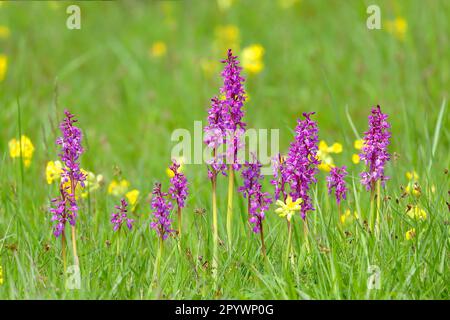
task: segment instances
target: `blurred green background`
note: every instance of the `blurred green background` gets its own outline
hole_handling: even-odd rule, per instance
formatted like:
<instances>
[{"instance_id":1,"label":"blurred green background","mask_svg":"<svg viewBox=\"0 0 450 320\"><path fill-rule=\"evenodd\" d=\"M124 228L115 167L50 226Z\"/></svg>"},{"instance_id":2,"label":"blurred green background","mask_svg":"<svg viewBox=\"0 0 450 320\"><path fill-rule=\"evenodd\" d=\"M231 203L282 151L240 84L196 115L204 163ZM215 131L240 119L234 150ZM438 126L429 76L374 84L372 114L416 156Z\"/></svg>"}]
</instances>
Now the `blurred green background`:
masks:
<instances>
[{"instance_id":1,"label":"blurred green background","mask_svg":"<svg viewBox=\"0 0 450 320\"><path fill-rule=\"evenodd\" d=\"M320 138L330 142L337 141L344 143L344 150L351 149L355 136L349 125L345 112L346 105L360 135L365 130L370 106L378 104L392 117L393 147L411 167L420 166L420 145L426 135L432 135L442 100L449 94L449 32L450 5L449 1L429 1L426 5L421 1L294 1L290 0L258 1L239 0L200 1L175 1L13 1L3 2L0 8L0 25L9 28L7 36L0 39L0 53L9 57L5 78L0 84L0 150L5 157L8 140L17 135L17 98L21 104L23 133L30 137L37 149L34 156L41 170L55 156L53 124L66 107L76 114L88 140L87 152L83 157L83 165L93 171L111 175L113 164L118 164L132 181L144 174L148 177L162 176L170 158L170 132L176 128L193 128L193 120L205 120L210 98L217 94L221 81L219 74L227 45L233 45L238 56L248 45L259 44L264 48L263 70L256 74L244 73L248 78L246 86L250 99L245 108L249 128L280 128L281 151L287 148L296 119L305 111L316 111L320 129ZM66 6L77 2L81 9L81 30L66 29ZM367 30L367 6L374 3L381 7L382 30ZM440 150L448 150L448 131L442 138ZM152 52L152 46L161 41L165 52ZM414 145L417 153L404 153ZM351 161L347 154L340 162ZM444 118L444 129L448 124L448 117Z\"/></svg>"},{"instance_id":2,"label":"blurred green background","mask_svg":"<svg viewBox=\"0 0 450 320\"><path fill-rule=\"evenodd\" d=\"M370 107L380 104L392 124L392 144L389 148L394 160L388 165L387 172L393 178L387 183L385 194L391 199L383 216L388 223L394 222L383 238L383 245L368 240L370 251L366 248L365 235L356 228L357 248L342 239L336 225L336 211L326 194L324 173L312 191L317 209L311 217L315 244L307 266L301 238L296 236L300 267L294 269L296 280L278 272L279 253L284 251L285 223L273 213L273 205L267 215L267 243L273 246L269 254L277 267L267 274L259 275L258 241L249 241L244 201L237 195L235 220L240 219L237 251L222 261L226 281L222 294L208 286L207 276L200 274L200 281L191 272L191 262L181 254L167 260L167 295L171 297L280 298L337 298L448 297L448 231L447 192L450 138L448 113L440 106L448 99L450 60L449 38L450 2L445 0L371 1L313 0L231 0L125 1L0 1L0 225L1 255L5 276L4 297L77 297L77 292L58 291L60 281L59 241L52 236L48 202L58 193L56 184L46 187L45 172L47 161L57 159L56 138L59 134L58 125L65 107L77 116L85 137L86 151L81 160L83 168L103 175L107 186L119 168L132 187L141 191L136 230L128 239L128 248L120 264L109 248L113 237L108 215L119 199L97 193L83 203L79 232L79 243L83 272L91 274L85 285L89 289L78 296L86 298L147 297L129 283L135 282L149 287L152 258L156 250L156 236L148 227L150 209L146 200L154 181L160 180L167 189L166 169L170 161L171 133L176 128L193 129L193 121L206 120L210 99L219 93L221 62L230 46L242 61L249 99L245 106L245 120L250 128L280 128L280 150L284 153L289 145L296 122L303 112L315 111L321 141L343 143L343 153L332 156L336 165L349 165L351 194L347 207L364 215L368 212L369 196L358 183L362 165L352 165L353 141L366 130ZM191 192L185 212L187 230L186 245L191 251L200 271L209 258L210 226L210 185L206 181L206 166L189 166L186 170ZM31 166L25 169L21 184L20 166L9 157L8 142L19 135L18 100L21 107L21 131L31 139L35 148ZM419 203L429 212L430 224L424 224L418 251L411 250L418 243L405 241L405 232L416 225L406 219L406 207ZM383 291L367 291L365 269L375 261L384 271ZM404 173L417 170L423 190L422 198L403 197L400 186L409 183ZM66 7L75 3L81 7L81 30L68 30ZM368 30L366 7L376 3L381 9L381 30ZM224 219L226 179L219 181L219 218ZM430 270L426 281L410 270ZM134 277L121 284L118 289L116 280L129 273ZM206 208L207 215L193 214L196 207ZM169 240L167 247L174 252L176 245ZM297 234L302 225L299 218L295 226ZM272 192L266 177L264 188ZM224 241L224 223L219 226Z\"/></svg>"}]
</instances>

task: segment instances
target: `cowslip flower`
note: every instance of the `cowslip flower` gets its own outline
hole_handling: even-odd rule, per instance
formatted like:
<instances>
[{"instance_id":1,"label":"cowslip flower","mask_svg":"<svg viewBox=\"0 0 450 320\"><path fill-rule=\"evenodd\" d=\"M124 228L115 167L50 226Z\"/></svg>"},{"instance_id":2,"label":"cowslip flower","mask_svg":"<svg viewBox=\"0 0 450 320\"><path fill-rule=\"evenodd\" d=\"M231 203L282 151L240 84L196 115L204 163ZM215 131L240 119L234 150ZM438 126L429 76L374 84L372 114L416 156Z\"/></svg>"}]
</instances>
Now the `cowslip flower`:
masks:
<instances>
[{"instance_id":1,"label":"cowslip flower","mask_svg":"<svg viewBox=\"0 0 450 320\"><path fill-rule=\"evenodd\" d=\"M390 155L387 150L390 140L391 135L389 131L390 125L387 120L388 116L382 113L379 104L377 107L372 109L371 114L368 118L369 120L369 129L365 133L363 147L362 146L360 157L368 167L368 171L361 173L361 183L366 186L366 190L374 190L377 181L381 181L382 185L389 177L384 175L385 166L386 162L390 160Z\"/></svg>"},{"instance_id":2,"label":"cowslip flower","mask_svg":"<svg viewBox=\"0 0 450 320\"><path fill-rule=\"evenodd\" d=\"M346 165L341 167L335 167L331 169L329 176L327 176L327 182L328 194L332 194L334 188L335 191L335 196L337 204L340 205L341 200L346 198L347 189L345 181L345 177L347 176Z\"/></svg>"},{"instance_id":3,"label":"cowslip flower","mask_svg":"<svg viewBox=\"0 0 450 320\"><path fill-rule=\"evenodd\" d=\"M188 194L188 186L187 180L185 175L179 171L180 165L173 159L170 169L174 174L170 181L169 193L172 199L176 201L178 208L184 208L186 199Z\"/></svg>"},{"instance_id":4,"label":"cowslip flower","mask_svg":"<svg viewBox=\"0 0 450 320\"><path fill-rule=\"evenodd\" d=\"M124 222L130 231L132 229L134 221L133 219L128 218L127 212L128 204L124 198L122 198L121 201L120 205L116 205L115 208L117 211L112 213L111 216L111 222L113 225L113 230L116 231L120 231L120 230L122 226Z\"/></svg>"},{"instance_id":5,"label":"cowslip flower","mask_svg":"<svg viewBox=\"0 0 450 320\"><path fill-rule=\"evenodd\" d=\"M113 179L108 186L108 193L114 196L123 196L128 190L130 186L130 182L125 179L122 179L118 181L115 179Z\"/></svg>"},{"instance_id":6,"label":"cowslip flower","mask_svg":"<svg viewBox=\"0 0 450 320\"><path fill-rule=\"evenodd\" d=\"M296 132L295 139L291 144L285 163L287 163L282 173L285 177L286 182L290 189L290 195L294 201L300 198L302 199L301 214L302 218L306 219L306 213L310 210L314 210L311 199L308 194L311 184L316 182L316 175L318 171L317 167L320 162L317 156L318 146L318 128L317 123L310 118L315 112L310 113L303 113L304 120L298 119L298 123L295 132Z\"/></svg>"},{"instance_id":7,"label":"cowslip flower","mask_svg":"<svg viewBox=\"0 0 450 320\"><path fill-rule=\"evenodd\" d=\"M242 52L242 65L245 71L251 74L257 74L261 72L264 68L263 58L265 50L263 46L259 44L254 44L244 48Z\"/></svg>"},{"instance_id":8,"label":"cowslip flower","mask_svg":"<svg viewBox=\"0 0 450 320\"><path fill-rule=\"evenodd\" d=\"M5 78L7 73L8 63L8 58L6 55L2 54L0 54L0 82L2 82Z\"/></svg>"},{"instance_id":9,"label":"cowslip flower","mask_svg":"<svg viewBox=\"0 0 450 320\"><path fill-rule=\"evenodd\" d=\"M343 225L351 223L354 219L358 219L358 215L356 211L353 212L353 216L349 208L345 211L345 213L341 214L339 218L340 218L340 221Z\"/></svg>"},{"instance_id":10,"label":"cowslip flower","mask_svg":"<svg viewBox=\"0 0 450 320\"><path fill-rule=\"evenodd\" d=\"M167 52L167 48L166 44L162 41L156 41L158 42L154 42L151 47L149 52L152 57L157 58L165 56Z\"/></svg>"},{"instance_id":11,"label":"cowslip flower","mask_svg":"<svg viewBox=\"0 0 450 320\"><path fill-rule=\"evenodd\" d=\"M214 45L216 49L221 52L227 50L228 48L232 48L236 51L240 50L239 49L240 43L240 32L238 27L234 25L222 25L224 26L219 26L215 28L215 38Z\"/></svg>"},{"instance_id":12,"label":"cowslip flower","mask_svg":"<svg viewBox=\"0 0 450 320\"><path fill-rule=\"evenodd\" d=\"M419 197L421 194L421 189L418 183L419 177L417 173L414 170L410 172L406 172L406 178L408 179L408 183L406 187L405 188L405 193L407 194L411 194L416 197Z\"/></svg>"},{"instance_id":13,"label":"cowslip flower","mask_svg":"<svg viewBox=\"0 0 450 320\"><path fill-rule=\"evenodd\" d=\"M80 188L81 197L83 198L87 198L89 194L100 188L103 184L104 179L102 174L97 175L91 171L87 171L83 169L81 169L82 173L86 176L85 184L84 187Z\"/></svg>"},{"instance_id":14,"label":"cowslip flower","mask_svg":"<svg viewBox=\"0 0 450 320\"><path fill-rule=\"evenodd\" d=\"M162 192L160 183L155 183L152 193L153 195L151 203L153 217L153 221L151 222L150 227L156 231L159 237L164 241L174 230L171 229L171 224L172 220L168 218L172 209L172 204L167 198L169 193Z\"/></svg>"},{"instance_id":15,"label":"cowslip flower","mask_svg":"<svg viewBox=\"0 0 450 320\"><path fill-rule=\"evenodd\" d=\"M3 273L3 268L0 264L0 284L1 286L4 282Z\"/></svg>"},{"instance_id":16,"label":"cowslip flower","mask_svg":"<svg viewBox=\"0 0 450 320\"><path fill-rule=\"evenodd\" d=\"M413 228L409 230L405 233L405 239L408 241L412 240L416 235L416 231L415 228Z\"/></svg>"},{"instance_id":17,"label":"cowslip flower","mask_svg":"<svg viewBox=\"0 0 450 320\"><path fill-rule=\"evenodd\" d=\"M406 213L411 219L418 220L426 220L427 218L427 214L425 210L421 208L417 205L415 205L408 208Z\"/></svg>"},{"instance_id":18,"label":"cowslip flower","mask_svg":"<svg viewBox=\"0 0 450 320\"><path fill-rule=\"evenodd\" d=\"M60 179L62 171L62 166L61 162L57 160L58 161L48 161L46 167L46 179L48 184L52 184L55 181Z\"/></svg>"},{"instance_id":19,"label":"cowslip flower","mask_svg":"<svg viewBox=\"0 0 450 320\"><path fill-rule=\"evenodd\" d=\"M84 189L86 176L80 169L79 158L84 151L81 144L82 136L81 130L74 125L77 121L71 113L66 110L64 119L60 125L62 136L56 140L56 144L62 148L59 157L64 165L61 173L60 196L52 200L53 206L49 211L53 214L52 221L57 222L54 226L54 234L57 238L63 232L67 221L73 226L75 226L78 209L76 198L76 190L79 185Z\"/></svg>"},{"instance_id":20,"label":"cowslip flower","mask_svg":"<svg viewBox=\"0 0 450 320\"><path fill-rule=\"evenodd\" d=\"M385 25L386 28L385 28L387 32L391 34L399 40L401 41L405 40L406 33L408 28L408 24L406 20L402 17L396 17L395 19L387 21Z\"/></svg>"},{"instance_id":21,"label":"cowslip flower","mask_svg":"<svg viewBox=\"0 0 450 320\"><path fill-rule=\"evenodd\" d=\"M355 140L353 145L355 149L359 151L360 150L362 149L364 141L361 139L357 139L359 140ZM352 156L352 161L354 164L358 164L360 161L360 159L359 154L355 153Z\"/></svg>"},{"instance_id":22,"label":"cowslip flower","mask_svg":"<svg viewBox=\"0 0 450 320\"><path fill-rule=\"evenodd\" d=\"M14 138L10 140L8 144L9 148L10 157L14 159L22 157L23 162L24 166L28 168L31 164L31 162L35 148L30 139L30 138L25 135L21 135L20 141Z\"/></svg>"},{"instance_id":23,"label":"cowslip flower","mask_svg":"<svg viewBox=\"0 0 450 320\"><path fill-rule=\"evenodd\" d=\"M280 201L282 200L277 200L276 203L279 207L274 211L279 214L280 217L285 218L286 218L288 222L290 222L292 218L292 217L295 213L295 211L300 211L302 206L301 205L303 201L302 197L297 199L298 200L293 201L291 196L289 195L288 194L286 201L287 202Z\"/></svg>"},{"instance_id":24,"label":"cowslip flower","mask_svg":"<svg viewBox=\"0 0 450 320\"><path fill-rule=\"evenodd\" d=\"M137 206L138 201L140 193L139 190L135 189L133 189L125 194L125 196L131 206L131 211L133 211L134 212Z\"/></svg>"},{"instance_id":25,"label":"cowslip flower","mask_svg":"<svg viewBox=\"0 0 450 320\"><path fill-rule=\"evenodd\" d=\"M7 26L1 25L0 26L0 39L6 39L8 38L10 34L10 30Z\"/></svg>"},{"instance_id":26,"label":"cowslip flower","mask_svg":"<svg viewBox=\"0 0 450 320\"><path fill-rule=\"evenodd\" d=\"M328 172L335 166L334 161L331 155L329 154L337 154L341 153L343 149L342 144L336 142L329 146L326 142L322 140L319 143L317 155L320 161L318 168L323 171Z\"/></svg>"}]
</instances>

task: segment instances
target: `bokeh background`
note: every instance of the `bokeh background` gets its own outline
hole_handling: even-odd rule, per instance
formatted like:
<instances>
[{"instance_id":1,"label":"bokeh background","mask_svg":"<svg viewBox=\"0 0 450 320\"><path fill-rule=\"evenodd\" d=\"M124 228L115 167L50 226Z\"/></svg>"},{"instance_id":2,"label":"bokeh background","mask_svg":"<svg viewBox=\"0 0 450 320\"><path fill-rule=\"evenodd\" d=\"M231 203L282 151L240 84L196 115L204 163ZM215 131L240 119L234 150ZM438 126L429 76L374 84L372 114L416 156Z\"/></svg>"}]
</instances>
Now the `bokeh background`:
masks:
<instances>
[{"instance_id":1,"label":"bokeh background","mask_svg":"<svg viewBox=\"0 0 450 320\"><path fill-rule=\"evenodd\" d=\"M244 71L249 100L245 107L247 122L251 128L280 128L281 150L287 149L295 122L302 112L316 111L320 129L320 138L330 142L338 141L344 144L344 150L351 150L355 135L348 122L345 110L346 105L360 135L365 130L370 106L378 104L390 115L393 126L393 148L413 167L421 166L420 153L428 153L427 146L421 144L425 136L432 135L442 100L449 94L449 30L450 4L446 1L383 1L310 1L281 0L265 1L231 0L205 1L181 0L176 1L82 1L77 3L81 9L81 30L67 30L66 25L66 7L75 1L2 1L0 5L0 54L7 58L7 70L3 67L0 85L0 150L5 158L8 139L17 135L17 98L22 106L22 129L32 140L37 148L35 154L36 168L42 169L48 160L54 158L55 119L60 118L63 108L69 108L78 117L87 137L88 148L83 158L84 167L112 176L112 166L118 164L131 180L143 181L137 178L144 175L150 179L163 175L170 157L170 132L176 128L193 128L193 120L205 120L210 98L219 93L221 62L230 46L240 56L246 48L250 67ZM382 30L367 30L367 6L375 3L381 7ZM440 150L448 150L448 131L442 138ZM339 163L350 161L351 151L342 153ZM415 153L401 152L410 148L413 144ZM448 124L448 117L444 117L444 129Z\"/></svg>"},{"instance_id":2,"label":"bokeh background","mask_svg":"<svg viewBox=\"0 0 450 320\"><path fill-rule=\"evenodd\" d=\"M446 0L365 1L321 0L192 0L164 1L0 1L0 255L5 285L0 297L15 298L146 298L129 283L150 287L152 262L157 246L157 237L148 227L150 212L148 196L155 181L168 185L167 169L173 144L170 140L171 131L178 128L193 129L193 121L205 121L210 99L219 94L221 62L230 47L242 61L248 95L245 120L251 128L280 129L280 150L286 153L298 118L305 112L315 111L319 127L319 138L331 146L336 142L342 144L343 152L332 155L335 165L348 165L351 196L346 205L364 218L368 211L369 195L357 182L364 165L352 163L356 150L353 143L365 132L371 107L380 104L392 124L392 160L387 169L385 221L393 224L382 245L370 242L373 250L368 251L364 242L343 242L338 231L336 211L326 192L324 171L312 191L316 208L311 217L314 238L313 255L305 254L300 236L302 224L298 218L294 229L301 267L295 269L295 282L290 273L278 274L279 255L284 252L285 224L274 212L274 206L267 212L267 244L276 268L266 275L260 275L259 242L250 240L244 200L236 194L236 206L237 251L222 259L226 280L222 293L209 286L207 271L197 280L191 270L191 262L180 254L166 260L166 297L179 298L383 298L448 298L448 251L445 247L448 236L448 178L450 138L448 110L450 39L450 2ZM86 151L81 160L83 168L103 177L104 186L82 201L78 232L81 262L88 290L77 292L58 291L62 284L59 240L53 239L48 202L57 194L57 183L46 185L46 164L57 159L56 139L59 134L58 125L66 108L75 114L83 131ZM210 184L206 182L206 166L191 165L184 168L190 184L190 194L185 211L186 244L200 270L207 270L208 247L211 242ZM108 195L110 182L120 177L141 193L134 215L137 230L127 238L126 254L120 265L109 245L115 240L109 221L111 212L120 197ZM18 160L10 158L8 143L20 133L30 138L35 149L29 167L23 168ZM383 290L368 292L366 271L369 263L376 263L384 271ZM412 204L420 204L428 213L430 224L413 225L405 213ZM81 30L66 29L67 7L75 3L81 7ZM381 10L381 30L369 30L366 26L367 6L377 4ZM226 178L219 181L219 219L223 219L226 199ZM407 183L411 189L417 179L423 195L416 198L403 192ZM404 236L414 225L420 233L420 246ZM134 278L117 286L116 280L131 273ZM225 240L225 223L220 223L219 234ZM354 225L350 231L365 239ZM167 247L174 252L175 242L169 240ZM273 191L266 177L264 190ZM422 279L422 271L430 275Z\"/></svg>"}]
</instances>

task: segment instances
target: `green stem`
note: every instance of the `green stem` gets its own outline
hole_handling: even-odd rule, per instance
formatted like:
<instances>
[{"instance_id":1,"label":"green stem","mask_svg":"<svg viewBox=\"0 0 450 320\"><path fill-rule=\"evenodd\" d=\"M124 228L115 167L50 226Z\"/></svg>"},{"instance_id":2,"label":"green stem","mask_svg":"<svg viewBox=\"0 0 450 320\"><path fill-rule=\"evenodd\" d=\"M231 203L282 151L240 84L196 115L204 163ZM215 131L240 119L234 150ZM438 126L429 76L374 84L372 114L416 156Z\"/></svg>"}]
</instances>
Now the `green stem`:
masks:
<instances>
[{"instance_id":1,"label":"green stem","mask_svg":"<svg viewBox=\"0 0 450 320\"><path fill-rule=\"evenodd\" d=\"M216 192L216 177L214 177L212 181L212 199L213 221L213 253L212 266L213 276L216 280L217 275L218 257L217 258L218 252L218 220L217 213Z\"/></svg>"},{"instance_id":2,"label":"green stem","mask_svg":"<svg viewBox=\"0 0 450 320\"><path fill-rule=\"evenodd\" d=\"M177 211L178 215L178 235L180 243L181 243L182 227L182 222L181 209L178 205Z\"/></svg>"},{"instance_id":3,"label":"green stem","mask_svg":"<svg viewBox=\"0 0 450 320\"><path fill-rule=\"evenodd\" d=\"M232 244L232 228L233 206L233 202L234 180L234 171L231 164L230 166L229 164L229 168L228 170L229 174L228 189L228 195L227 216L227 220L226 225L227 229L228 245L229 250L231 250Z\"/></svg>"},{"instance_id":4,"label":"green stem","mask_svg":"<svg viewBox=\"0 0 450 320\"><path fill-rule=\"evenodd\" d=\"M263 225L261 220L260 231L261 243L261 247L262 253L264 258L266 259L266 249L264 240Z\"/></svg>"},{"instance_id":5,"label":"green stem","mask_svg":"<svg viewBox=\"0 0 450 320\"><path fill-rule=\"evenodd\" d=\"M373 189L372 188L370 199L370 206L369 223L369 229L372 233L374 230L375 215L374 212L374 204L375 193Z\"/></svg>"},{"instance_id":6,"label":"green stem","mask_svg":"<svg viewBox=\"0 0 450 320\"><path fill-rule=\"evenodd\" d=\"M286 254L284 264L286 269L287 266L287 263L289 259L291 248L292 231L292 227L291 222L288 221L288 241Z\"/></svg>"},{"instance_id":7,"label":"green stem","mask_svg":"<svg viewBox=\"0 0 450 320\"><path fill-rule=\"evenodd\" d=\"M377 182L377 197L376 195L377 200L376 217L376 221L375 230L378 235L380 232L380 218L381 200L381 182L379 179Z\"/></svg>"},{"instance_id":8,"label":"green stem","mask_svg":"<svg viewBox=\"0 0 450 320\"><path fill-rule=\"evenodd\" d=\"M61 237L62 243L62 256L63 264L64 276L66 273L67 269L66 252L66 240L65 233L63 230L62 235L62 239Z\"/></svg>"}]
</instances>

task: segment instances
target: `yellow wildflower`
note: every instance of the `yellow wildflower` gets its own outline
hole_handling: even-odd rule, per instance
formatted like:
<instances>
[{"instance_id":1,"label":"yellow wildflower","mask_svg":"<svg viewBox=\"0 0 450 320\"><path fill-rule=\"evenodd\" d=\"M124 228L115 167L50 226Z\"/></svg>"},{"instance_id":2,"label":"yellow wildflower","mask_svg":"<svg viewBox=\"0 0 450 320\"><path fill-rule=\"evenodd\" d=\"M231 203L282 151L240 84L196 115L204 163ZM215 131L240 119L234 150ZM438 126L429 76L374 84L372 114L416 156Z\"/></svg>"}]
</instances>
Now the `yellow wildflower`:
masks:
<instances>
[{"instance_id":1,"label":"yellow wildflower","mask_svg":"<svg viewBox=\"0 0 450 320\"><path fill-rule=\"evenodd\" d=\"M334 161L330 154L333 153L337 154L342 152L343 149L342 144L338 143L337 142L330 146L328 146L326 142L322 140L319 143L317 155L319 159L321 162L318 166L319 169L323 171L329 172L335 165L334 166Z\"/></svg>"},{"instance_id":2,"label":"yellow wildflower","mask_svg":"<svg viewBox=\"0 0 450 320\"><path fill-rule=\"evenodd\" d=\"M162 41L158 41L153 43L151 48L150 49L150 54L151 56L156 58L164 56L167 52L167 48L166 44Z\"/></svg>"},{"instance_id":3,"label":"yellow wildflower","mask_svg":"<svg viewBox=\"0 0 450 320\"><path fill-rule=\"evenodd\" d=\"M419 177L415 171L414 170L410 172L406 172L406 178L409 180L417 181L419 178Z\"/></svg>"},{"instance_id":4,"label":"yellow wildflower","mask_svg":"<svg viewBox=\"0 0 450 320\"><path fill-rule=\"evenodd\" d=\"M251 74L257 74L261 72L264 68L263 57L265 51L263 47L259 44L253 44L243 49L241 56L243 69Z\"/></svg>"},{"instance_id":5,"label":"yellow wildflower","mask_svg":"<svg viewBox=\"0 0 450 320\"><path fill-rule=\"evenodd\" d=\"M86 175L86 179L84 182L85 186L82 190L81 196L84 198L88 197L89 193L91 193L99 188L103 183L103 179L104 181L103 175L99 174L100 175L96 175L92 172L81 169L82 173Z\"/></svg>"},{"instance_id":6,"label":"yellow wildflower","mask_svg":"<svg viewBox=\"0 0 450 320\"><path fill-rule=\"evenodd\" d=\"M301 206L302 200L303 199L299 198L294 202L292 200L291 196L288 196L285 204L283 201L279 200L276 202L279 207L274 211L279 214L279 216L283 218L286 217L288 221L291 221L291 219L295 212L301 210Z\"/></svg>"},{"instance_id":7,"label":"yellow wildflower","mask_svg":"<svg viewBox=\"0 0 450 320\"><path fill-rule=\"evenodd\" d=\"M237 26L233 25L227 25L221 26L216 27L215 32L215 46L218 51L223 52L231 48L235 52L239 50L240 42L240 32Z\"/></svg>"},{"instance_id":8,"label":"yellow wildflower","mask_svg":"<svg viewBox=\"0 0 450 320\"><path fill-rule=\"evenodd\" d=\"M7 72L8 62L8 58L6 55L0 54L0 82L4 80Z\"/></svg>"},{"instance_id":9,"label":"yellow wildflower","mask_svg":"<svg viewBox=\"0 0 450 320\"><path fill-rule=\"evenodd\" d=\"M359 140L355 140L354 143L354 148L358 150L361 150L363 146L364 141L362 140L364 139L357 139Z\"/></svg>"},{"instance_id":10,"label":"yellow wildflower","mask_svg":"<svg viewBox=\"0 0 450 320\"><path fill-rule=\"evenodd\" d=\"M417 220L425 220L427 219L427 215L426 211L422 209L419 206L415 205L417 206L413 206L407 210L407 215L411 218Z\"/></svg>"},{"instance_id":11,"label":"yellow wildflower","mask_svg":"<svg viewBox=\"0 0 450 320\"><path fill-rule=\"evenodd\" d=\"M217 0L217 4L220 10L224 10L224 11L229 9L232 5L234 1L235 0Z\"/></svg>"},{"instance_id":12,"label":"yellow wildflower","mask_svg":"<svg viewBox=\"0 0 450 320\"><path fill-rule=\"evenodd\" d=\"M62 165L60 161L48 161L46 168L46 176L47 182L48 184L52 184L53 182L61 177L62 169Z\"/></svg>"},{"instance_id":13,"label":"yellow wildflower","mask_svg":"<svg viewBox=\"0 0 450 320\"><path fill-rule=\"evenodd\" d=\"M130 184L127 180L123 179L124 180L116 181L115 179L113 180L112 180L108 187L108 193L113 195L116 196L121 196L125 194L127 192L130 185Z\"/></svg>"},{"instance_id":14,"label":"yellow wildflower","mask_svg":"<svg viewBox=\"0 0 450 320\"><path fill-rule=\"evenodd\" d=\"M9 149L11 158L20 158L22 155L23 162L25 166L25 167L29 167L31 165L31 161L34 151L34 147L31 141L27 136L23 135L22 134L20 141L20 143L17 139L13 138L13 139L9 141Z\"/></svg>"},{"instance_id":15,"label":"yellow wildflower","mask_svg":"<svg viewBox=\"0 0 450 320\"><path fill-rule=\"evenodd\" d=\"M219 65L216 61L210 60L202 59L200 63L200 66L205 76L209 78L215 75Z\"/></svg>"},{"instance_id":16,"label":"yellow wildflower","mask_svg":"<svg viewBox=\"0 0 450 320\"><path fill-rule=\"evenodd\" d=\"M407 30L408 26L407 22L404 18L400 17L398 17L394 19L386 22L386 28L387 32L393 35L399 40L404 40Z\"/></svg>"},{"instance_id":17,"label":"yellow wildflower","mask_svg":"<svg viewBox=\"0 0 450 320\"><path fill-rule=\"evenodd\" d=\"M416 232L415 228L413 228L409 230L405 233L405 239L408 241L412 239L416 236Z\"/></svg>"},{"instance_id":18,"label":"yellow wildflower","mask_svg":"<svg viewBox=\"0 0 450 320\"><path fill-rule=\"evenodd\" d=\"M135 189L132 190L126 193L125 197L126 197L128 201L131 206L131 211L134 211L136 207L140 193L139 190Z\"/></svg>"},{"instance_id":19,"label":"yellow wildflower","mask_svg":"<svg viewBox=\"0 0 450 320\"><path fill-rule=\"evenodd\" d=\"M343 215L342 213L340 216L340 220L341 224L345 225L347 223L351 223L355 217L356 220L357 218L358 220L358 215L356 211L354 211L353 216L348 208Z\"/></svg>"},{"instance_id":20,"label":"yellow wildflower","mask_svg":"<svg viewBox=\"0 0 450 320\"><path fill-rule=\"evenodd\" d=\"M300 2L300 0L278 0L278 2L281 8L284 9L288 9Z\"/></svg>"},{"instance_id":21,"label":"yellow wildflower","mask_svg":"<svg viewBox=\"0 0 450 320\"><path fill-rule=\"evenodd\" d=\"M360 162L360 158L358 154L353 154L352 157L352 161L354 164L358 164Z\"/></svg>"},{"instance_id":22,"label":"yellow wildflower","mask_svg":"<svg viewBox=\"0 0 450 320\"><path fill-rule=\"evenodd\" d=\"M1 286L4 282L3 273L3 269L1 265L0 268L0 284Z\"/></svg>"},{"instance_id":23,"label":"yellow wildflower","mask_svg":"<svg viewBox=\"0 0 450 320\"><path fill-rule=\"evenodd\" d=\"M0 39L7 39L10 35L10 29L6 26L4 26L0 25Z\"/></svg>"}]
</instances>

